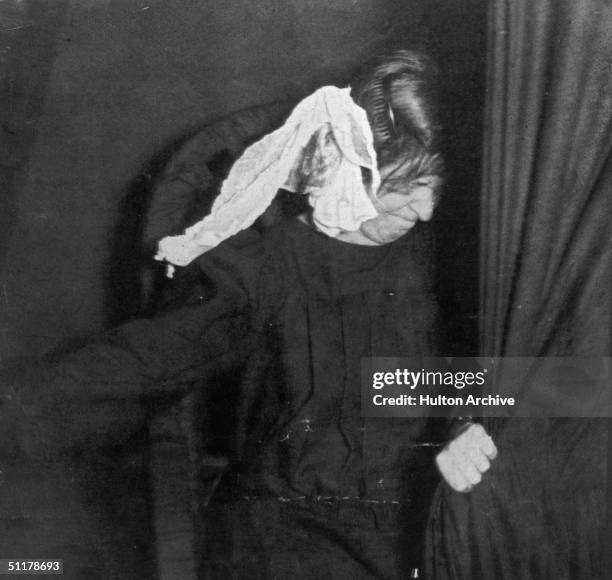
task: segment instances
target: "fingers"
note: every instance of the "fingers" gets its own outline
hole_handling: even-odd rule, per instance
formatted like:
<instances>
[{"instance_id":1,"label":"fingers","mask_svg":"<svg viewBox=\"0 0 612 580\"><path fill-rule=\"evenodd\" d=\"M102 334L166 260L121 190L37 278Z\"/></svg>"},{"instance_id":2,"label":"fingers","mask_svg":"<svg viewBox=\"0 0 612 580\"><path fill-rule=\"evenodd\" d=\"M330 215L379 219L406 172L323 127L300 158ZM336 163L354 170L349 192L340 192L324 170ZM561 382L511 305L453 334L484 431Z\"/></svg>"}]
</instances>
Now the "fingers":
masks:
<instances>
[{"instance_id":1,"label":"fingers","mask_svg":"<svg viewBox=\"0 0 612 580\"><path fill-rule=\"evenodd\" d=\"M483 427L483 435L480 439L480 445L482 450L491 461L496 458L498 454L498 451L493 441L489 435L485 432Z\"/></svg>"},{"instance_id":2,"label":"fingers","mask_svg":"<svg viewBox=\"0 0 612 580\"><path fill-rule=\"evenodd\" d=\"M492 439L486 432L483 426L479 424L473 424L451 443L460 453L466 453L469 457L478 467L482 464L483 468L481 471L488 469L490 462L496 458L498 451Z\"/></svg>"},{"instance_id":3,"label":"fingers","mask_svg":"<svg viewBox=\"0 0 612 580\"><path fill-rule=\"evenodd\" d=\"M490 467L498 452L492 440L481 425L473 424L447 445L436 457L436 463L441 474L453 490L460 492L468 492L482 480L483 475Z\"/></svg>"},{"instance_id":4,"label":"fingers","mask_svg":"<svg viewBox=\"0 0 612 580\"><path fill-rule=\"evenodd\" d=\"M444 451L442 451L436 458L436 463L439 470L450 487L456 491L463 492L471 491L472 485L461 469L459 469L452 455Z\"/></svg>"},{"instance_id":5,"label":"fingers","mask_svg":"<svg viewBox=\"0 0 612 580\"><path fill-rule=\"evenodd\" d=\"M488 457L480 450L476 448L470 448L468 451L468 458L480 473L484 473L490 469L491 463Z\"/></svg>"}]
</instances>

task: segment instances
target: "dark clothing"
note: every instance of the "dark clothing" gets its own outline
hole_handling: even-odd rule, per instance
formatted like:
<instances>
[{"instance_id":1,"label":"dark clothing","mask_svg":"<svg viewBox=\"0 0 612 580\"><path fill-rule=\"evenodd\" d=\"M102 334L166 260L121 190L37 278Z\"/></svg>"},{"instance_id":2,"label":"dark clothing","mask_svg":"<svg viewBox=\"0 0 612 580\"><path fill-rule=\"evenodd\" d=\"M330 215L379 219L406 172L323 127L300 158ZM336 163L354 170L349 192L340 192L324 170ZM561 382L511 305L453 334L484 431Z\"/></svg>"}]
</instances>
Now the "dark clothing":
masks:
<instances>
[{"instance_id":1,"label":"dark clothing","mask_svg":"<svg viewBox=\"0 0 612 580\"><path fill-rule=\"evenodd\" d=\"M440 486L433 503L427 546L427 577L442 580L602 580L611 578L605 562L605 555L610 543L610 535L606 528L606 498L607 491L608 419L561 418L549 419L515 418L510 420L496 419L491 430L500 454L482 482L468 495L452 491L449 486Z\"/></svg>"},{"instance_id":2,"label":"dark clothing","mask_svg":"<svg viewBox=\"0 0 612 580\"><path fill-rule=\"evenodd\" d=\"M428 243L418 229L393 244L379 247L357 246L332 239L293 219L262 234L249 229L208 252L188 269L187 275L199 279L182 298L183 304L153 319L132 322L106 334L55 366L39 389L24 388L19 400L48 427L44 435L58 443L85 445L100 438L100 431L130 433L131 421L150 400L188 390L193 383L233 367L242 366L240 389L225 394L231 403L224 444L232 465L206 514L208 530L203 548L207 578L321 578L404 578L418 561L424 524L434 482L432 434L426 420L361 419L360 358L368 356L435 356L435 309L428 283ZM32 447L31 427L20 430L20 446Z\"/></svg>"}]
</instances>

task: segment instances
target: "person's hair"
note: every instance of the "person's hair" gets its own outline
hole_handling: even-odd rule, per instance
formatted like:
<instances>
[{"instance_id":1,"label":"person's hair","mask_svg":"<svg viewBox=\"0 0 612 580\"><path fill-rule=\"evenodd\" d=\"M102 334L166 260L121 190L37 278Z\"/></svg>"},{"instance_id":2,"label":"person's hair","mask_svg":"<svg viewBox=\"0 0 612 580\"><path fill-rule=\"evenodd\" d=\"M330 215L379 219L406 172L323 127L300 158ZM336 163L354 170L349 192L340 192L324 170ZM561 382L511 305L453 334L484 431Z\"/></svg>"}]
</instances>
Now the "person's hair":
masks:
<instances>
[{"instance_id":1,"label":"person's hair","mask_svg":"<svg viewBox=\"0 0 612 580\"><path fill-rule=\"evenodd\" d=\"M372 128L379 166L396 166L403 179L414 180L426 175L444 175L443 162L439 147L441 129L439 124L437 111L439 91L437 68L431 59L422 53L408 50L400 50L388 56L379 58L362 69L351 83L351 96L356 103L365 109Z\"/></svg>"}]
</instances>

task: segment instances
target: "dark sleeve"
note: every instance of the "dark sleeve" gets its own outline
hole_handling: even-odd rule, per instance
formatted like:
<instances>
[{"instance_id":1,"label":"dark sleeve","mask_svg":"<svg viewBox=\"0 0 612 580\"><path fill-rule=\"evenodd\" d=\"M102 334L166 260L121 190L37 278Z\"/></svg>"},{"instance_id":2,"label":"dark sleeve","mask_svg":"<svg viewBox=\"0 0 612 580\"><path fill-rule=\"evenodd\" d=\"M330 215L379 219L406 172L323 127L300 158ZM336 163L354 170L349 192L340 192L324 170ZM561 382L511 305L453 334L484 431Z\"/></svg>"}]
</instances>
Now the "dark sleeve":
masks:
<instances>
[{"instance_id":1,"label":"dark sleeve","mask_svg":"<svg viewBox=\"0 0 612 580\"><path fill-rule=\"evenodd\" d=\"M168 304L164 312L151 318L135 320L92 338L86 345L56 361L4 370L0 411L0 447L10 454L24 453L33 456L46 456L88 445L98 445L122 440L143 424L155 401L180 396L207 377L239 364L250 349L250 321L257 299L255 290L262 259L250 244L257 241L250 232L210 252L190 267L208 280L209 291L205 297L194 284L191 295L182 294L180 304Z\"/></svg>"}]
</instances>

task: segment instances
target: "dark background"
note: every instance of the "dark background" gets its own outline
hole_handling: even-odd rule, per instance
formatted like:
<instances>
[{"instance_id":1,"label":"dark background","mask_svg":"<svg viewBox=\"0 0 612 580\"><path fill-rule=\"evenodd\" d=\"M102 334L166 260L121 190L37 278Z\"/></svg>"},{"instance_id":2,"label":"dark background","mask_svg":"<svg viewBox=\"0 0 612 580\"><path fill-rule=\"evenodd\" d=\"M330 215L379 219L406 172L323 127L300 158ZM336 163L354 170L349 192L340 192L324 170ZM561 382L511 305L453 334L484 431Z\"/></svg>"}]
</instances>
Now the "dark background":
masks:
<instances>
[{"instance_id":1,"label":"dark background","mask_svg":"<svg viewBox=\"0 0 612 580\"><path fill-rule=\"evenodd\" d=\"M446 195L435 219L440 236L441 273L440 287L448 345L466 354L475 344L478 195L486 13L484 0L276 0L205 2L198 0L0 0L0 188L1 307L3 315L0 356L4 358L42 352L91 333L130 313L138 294L114 273L118 259L130 260L131 245L124 239L117 258L116 230L125 209L140 207L130 203L130 194L146 195L148 163L171 143L202 125L238 109L277 100L300 99L322 83L345 83L359 64L371 56L398 47L423 46L439 61L445 81L444 108L450 177Z\"/></svg>"}]
</instances>

